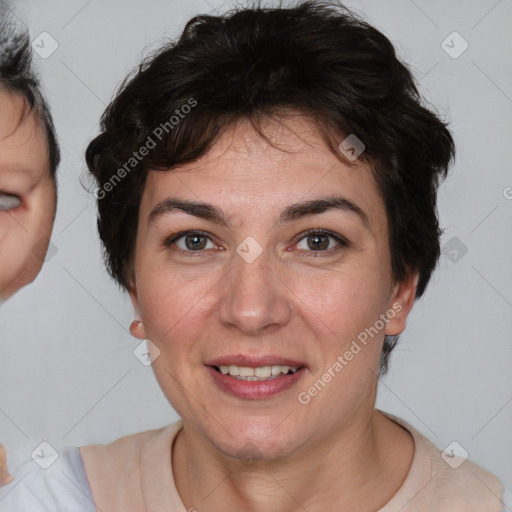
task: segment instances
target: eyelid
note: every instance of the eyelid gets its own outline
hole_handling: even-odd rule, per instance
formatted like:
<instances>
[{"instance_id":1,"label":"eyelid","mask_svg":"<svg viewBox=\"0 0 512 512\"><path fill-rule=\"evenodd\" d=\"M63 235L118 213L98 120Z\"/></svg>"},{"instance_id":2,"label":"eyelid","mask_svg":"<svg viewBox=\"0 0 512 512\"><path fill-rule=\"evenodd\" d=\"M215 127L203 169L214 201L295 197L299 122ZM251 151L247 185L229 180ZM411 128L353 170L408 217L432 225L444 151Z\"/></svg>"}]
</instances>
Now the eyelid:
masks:
<instances>
[{"instance_id":1,"label":"eyelid","mask_svg":"<svg viewBox=\"0 0 512 512\"><path fill-rule=\"evenodd\" d=\"M165 248L168 248L178 240L187 236L188 235L200 235L205 237L214 243L216 243L212 239L212 235L206 232L199 230L185 230L187 231L182 231L169 236L169 237L165 238L161 245ZM185 251L181 249L176 249L177 252L186 253L190 254L191 253L199 253L204 252L204 250L198 251Z\"/></svg>"},{"instance_id":2,"label":"eyelid","mask_svg":"<svg viewBox=\"0 0 512 512\"><path fill-rule=\"evenodd\" d=\"M316 229L313 228L299 234L294 246L296 245L305 238L312 235L323 235L333 238L341 246L325 250L312 251L302 251L306 253L317 254L323 253L328 255L341 249L351 246L351 243L343 236L337 233L332 232L328 230L318 228ZM168 248L177 241L189 235L198 235L203 236L212 242L217 243L212 239L212 235L206 232L199 230L188 230L176 233L164 239L161 245L165 248ZM200 254L207 251L204 249L198 251L178 249L175 251L182 253L191 254L196 253Z\"/></svg>"},{"instance_id":3,"label":"eyelid","mask_svg":"<svg viewBox=\"0 0 512 512\"><path fill-rule=\"evenodd\" d=\"M326 250L318 250L302 251L307 255L324 255L328 256L340 251L340 250L351 246L350 242L343 236L339 234L323 229L310 229L300 234L300 237L295 245L296 245L309 236L314 235L322 235L330 237L334 239L338 243L338 247L334 247Z\"/></svg>"}]
</instances>

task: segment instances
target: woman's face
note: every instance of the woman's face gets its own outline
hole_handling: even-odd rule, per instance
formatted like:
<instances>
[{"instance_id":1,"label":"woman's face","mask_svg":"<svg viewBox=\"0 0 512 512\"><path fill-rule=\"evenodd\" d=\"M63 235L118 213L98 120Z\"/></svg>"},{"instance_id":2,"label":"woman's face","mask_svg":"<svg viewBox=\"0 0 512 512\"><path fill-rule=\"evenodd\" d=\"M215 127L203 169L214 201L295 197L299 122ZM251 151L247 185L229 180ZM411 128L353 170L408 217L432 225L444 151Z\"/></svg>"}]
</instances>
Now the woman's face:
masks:
<instances>
[{"instance_id":1,"label":"woman's face","mask_svg":"<svg viewBox=\"0 0 512 512\"><path fill-rule=\"evenodd\" d=\"M135 281L132 299L144 322L131 330L139 339L149 338L155 375L166 397L187 425L226 455L242 457L256 453L268 459L284 457L323 440L358 417L373 411L379 362L384 335L401 333L413 302L414 278L399 286L392 282L385 207L368 168L358 161L355 167L344 166L325 146L311 121L296 116L279 125L271 122L264 131L283 151L271 147L244 121L225 134L205 158L170 172L150 171L141 202L134 269ZM264 381L242 380L218 372L213 366L269 367L280 375ZM290 206L338 196L339 208ZM172 208L171 200L209 204L187 212ZM300 367L295 374L284 376L279 366ZM262 368L255 374L268 379L268 369ZM223 219L210 215L212 207ZM190 235L174 237L185 230Z\"/></svg>"},{"instance_id":2,"label":"woman's face","mask_svg":"<svg viewBox=\"0 0 512 512\"><path fill-rule=\"evenodd\" d=\"M5 300L23 286L33 281L41 269L47 249L52 229L56 206L56 193L54 180L49 175L48 152L45 134L34 111L23 117L25 102L21 96L0 88L0 255L0 301Z\"/></svg>"}]
</instances>

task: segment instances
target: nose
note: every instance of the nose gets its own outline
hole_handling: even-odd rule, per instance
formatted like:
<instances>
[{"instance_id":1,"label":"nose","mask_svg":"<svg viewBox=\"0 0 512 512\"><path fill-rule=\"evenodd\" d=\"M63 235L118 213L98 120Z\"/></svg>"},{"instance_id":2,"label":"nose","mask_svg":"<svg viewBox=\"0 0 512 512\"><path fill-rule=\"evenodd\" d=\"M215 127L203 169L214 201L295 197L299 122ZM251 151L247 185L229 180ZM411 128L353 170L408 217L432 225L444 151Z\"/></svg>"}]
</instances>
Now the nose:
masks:
<instances>
[{"instance_id":1,"label":"nose","mask_svg":"<svg viewBox=\"0 0 512 512\"><path fill-rule=\"evenodd\" d=\"M264 250L254 262L248 262L237 254L234 255L231 271L227 273L221 285L221 295L218 310L218 319L220 323L232 329L236 328L247 335L256 336L286 325L290 320L291 315L293 294L288 286L284 282L283 277L278 275L278 269L272 268L270 259Z\"/></svg>"}]
</instances>

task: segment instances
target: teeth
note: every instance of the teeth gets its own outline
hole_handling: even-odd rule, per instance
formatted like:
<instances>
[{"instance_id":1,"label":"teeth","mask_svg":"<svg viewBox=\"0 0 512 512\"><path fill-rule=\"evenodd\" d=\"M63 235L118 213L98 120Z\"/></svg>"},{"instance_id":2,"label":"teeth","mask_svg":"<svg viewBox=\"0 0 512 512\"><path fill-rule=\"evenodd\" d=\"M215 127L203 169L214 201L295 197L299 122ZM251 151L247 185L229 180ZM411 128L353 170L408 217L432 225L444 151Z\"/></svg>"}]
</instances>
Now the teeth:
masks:
<instances>
[{"instance_id":1,"label":"teeth","mask_svg":"<svg viewBox=\"0 0 512 512\"><path fill-rule=\"evenodd\" d=\"M251 368L245 367L239 367L238 370L238 375L242 377L250 377L255 376L255 370Z\"/></svg>"},{"instance_id":2,"label":"teeth","mask_svg":"<svg viewBox=\"0 0 512 512\"><path fill-rule=\"evenodd\" d=\"M266 378L271 377L272 373L272 369L269 365L265 367L259 367L254 369L254 376L258 377L262 377Z\"/></svg>"},{"instance_id":3,"label":"teeth","mask_svg":"<svg viewBox=\"0 0 512 512\"><path fill-rule=\"evenodd\" d=\"M290 370L294 373L298 370L298 367L281 366L279 365L259 367L255 368L245 367L239 367L234 365L226 366L223 365L219 367L221 374L237 377L241 380L248 380L252 381L272 379L282 374L288 374Z\"/></svg>"}]
</instances>

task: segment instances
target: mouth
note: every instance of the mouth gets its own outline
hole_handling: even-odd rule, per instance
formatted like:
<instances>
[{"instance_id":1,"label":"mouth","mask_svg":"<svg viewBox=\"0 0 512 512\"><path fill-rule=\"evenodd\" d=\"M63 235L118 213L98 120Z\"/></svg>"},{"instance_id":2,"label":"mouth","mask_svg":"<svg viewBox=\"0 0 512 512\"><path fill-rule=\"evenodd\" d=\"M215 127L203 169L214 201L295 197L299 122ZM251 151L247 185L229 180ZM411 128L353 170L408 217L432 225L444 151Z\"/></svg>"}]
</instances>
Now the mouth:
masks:
<instances>
[{"instance_id":1,"label":"mouth","mask_svg":"<svg viewBox=\"0 0 512 512\"><path fill-rule=\"evenodd\" d=\"M214 382L220 390L238 398L251 399L260 399L269 398L283 392L296 384L306 372L307 368L303 362L276 357L255 357L237 356L218 359L205 364Z\"/></svg>"}]
</instances>

